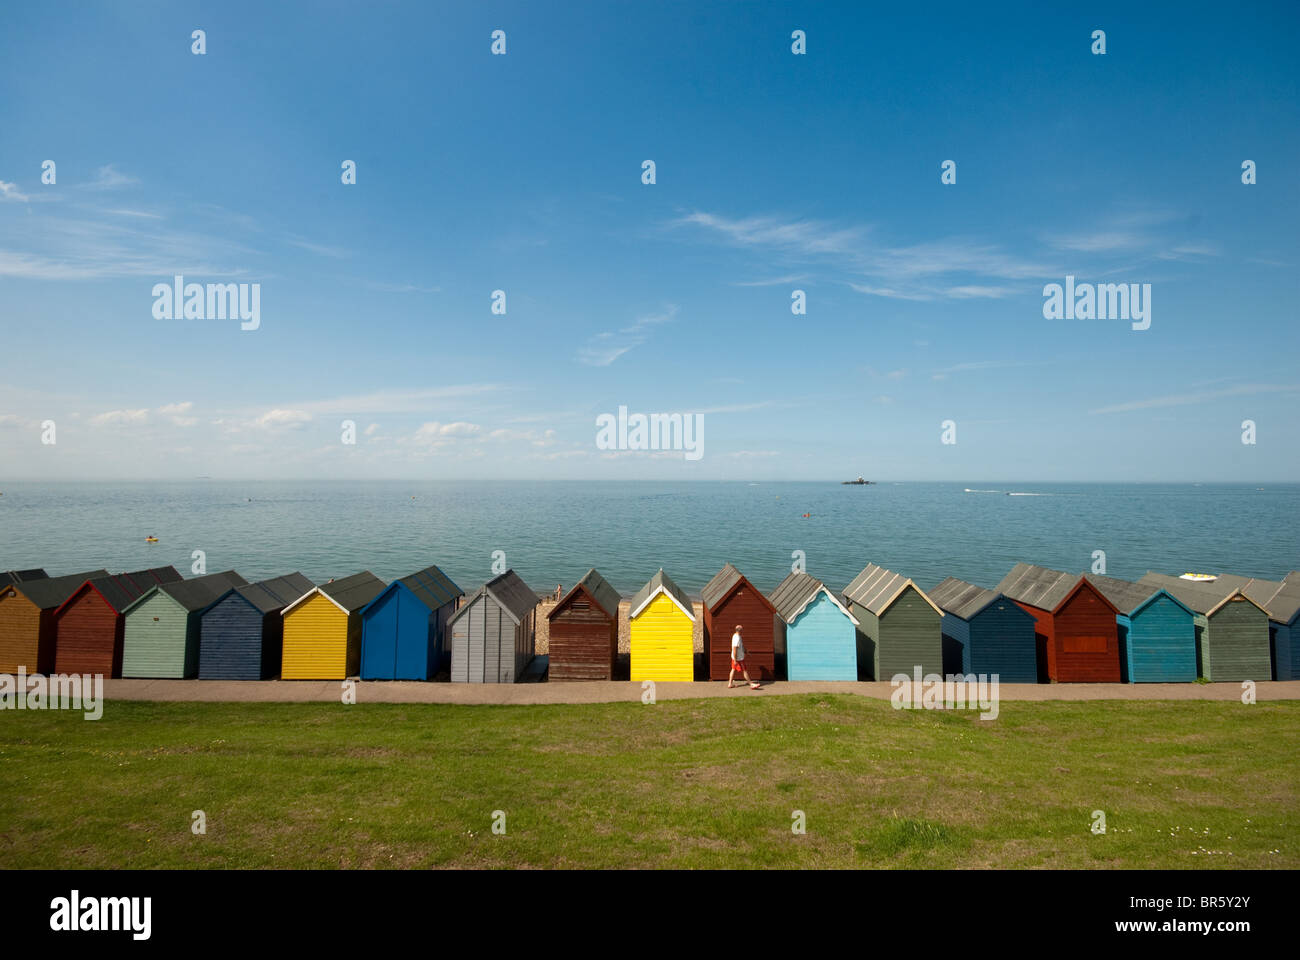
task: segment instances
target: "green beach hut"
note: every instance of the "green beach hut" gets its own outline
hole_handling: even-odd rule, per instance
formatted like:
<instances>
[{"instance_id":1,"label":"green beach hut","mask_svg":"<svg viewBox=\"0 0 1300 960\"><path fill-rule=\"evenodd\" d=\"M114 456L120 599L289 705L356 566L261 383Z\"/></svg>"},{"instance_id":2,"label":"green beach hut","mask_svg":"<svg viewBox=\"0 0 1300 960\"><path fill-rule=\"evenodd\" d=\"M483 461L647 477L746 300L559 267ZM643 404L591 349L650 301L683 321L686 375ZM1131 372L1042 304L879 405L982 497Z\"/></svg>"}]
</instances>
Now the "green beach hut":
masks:
<instances>
[{"instance_id":1,"label":"green beach hut","mask_svg":"<svg viewBox=\"0 0 1300 960\"><path fill-rule=\"evenodd\" d=\"M910 678L919 666L923 676L930 674L942 675L942 612L912 580L874 564L868 564L843 592L844 604L860 625L858 631L858 662L860 671L870 664L872 680L889 680L897 674L905 674Z\"/></svg>"},{"instance_id":2,"label":"green beach hut","mask_svg":"<svg viewBox=\"0 0 1300 960\"><path fill-rule=\"evenodd\" d=\"M1270 647L1269 616L1265 609L1230 581L1194 582L1172 576L1148 572L1138 582L1164 589L1193 611L1196 633L1198 665L1201 677L1209 681L1267 680L1272 678Z\"/></svg>"},{"instance_id":3,"label":"green beach hut","mask_svg":"<svg viewBox=\"0 0 1300 960\"><path fill-rule=\"evenodd\" d=\"M247 583L239 574L232 570L186 580L155 585L124 609L123 651L121 676L131 678L193 678L198 676L200 640L201 612L229 590Z\"/></svg>"}]
</instances>

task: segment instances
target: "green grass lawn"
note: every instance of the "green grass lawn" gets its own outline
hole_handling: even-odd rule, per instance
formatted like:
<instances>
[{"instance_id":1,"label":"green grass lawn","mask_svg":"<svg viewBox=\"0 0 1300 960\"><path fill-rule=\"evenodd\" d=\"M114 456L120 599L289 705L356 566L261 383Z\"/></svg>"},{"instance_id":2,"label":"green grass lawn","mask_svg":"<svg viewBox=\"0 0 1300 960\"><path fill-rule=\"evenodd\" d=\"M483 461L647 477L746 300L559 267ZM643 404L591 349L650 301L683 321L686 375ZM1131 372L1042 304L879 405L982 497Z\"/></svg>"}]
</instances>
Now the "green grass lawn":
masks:
<instances>
[{"instance_id":1,"label":"green grass lawn","mask_svg":"<svg viewBox=\"0 0 1300 960\"><path fill-rule=\"evenodd\" d=\"M70 712L0 713L0 854L6 867L152 868L157 867L950 867L1297 868L1300 833L1300 701L1245 705L1217 702L1003 703L997 721L980 721L974 712L896 711L885 701L847 695L794 695L764 698L563 706L232 704L111 702L97 723ZM195 809L206 812L206 835L190 831ZM1093 810L1105 811L1106 834L1091 833ZM806 835L791 833L795 809L806 814ZM496 810L505 811L505 835L491 831Z\"/></svg>"}]
</instances>

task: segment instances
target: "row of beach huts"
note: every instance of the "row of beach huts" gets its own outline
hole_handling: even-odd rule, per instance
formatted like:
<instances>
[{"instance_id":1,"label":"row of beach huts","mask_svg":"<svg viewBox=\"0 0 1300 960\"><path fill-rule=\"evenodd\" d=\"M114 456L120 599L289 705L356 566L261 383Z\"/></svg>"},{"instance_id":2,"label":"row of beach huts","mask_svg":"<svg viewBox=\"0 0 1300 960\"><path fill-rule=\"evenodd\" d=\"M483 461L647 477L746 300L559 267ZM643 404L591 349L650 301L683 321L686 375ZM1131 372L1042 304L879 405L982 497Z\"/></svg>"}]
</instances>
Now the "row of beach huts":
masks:
<instances>
[{"instance_id":1,"label":"row of beach huts","mask_svg":"<svg viewBox=\"0 0 1300 960\"><path fill-rule=\"evenodd\" d=\"M1172 682L1300 679L1300 572L1277 582L1222 574L1209 583L1150 573L1135 582L1088 574L1071 574L1021 562L992 590L950 577L926 593L910 579L871 563L838 594L808 573L792 572L767 596L728 562L702 590L700 608L661 569L631 598L628 610L630 680L690 681L695 678L694 626L702 616L705 674L714 681L728 677L732 629L742 624L748 671L754 679L775 680L780 663L788 680L888 680L898 674L997 674L1002 682ZM516 682L534 659L539 596L511 569L467 595L435 565L387 584L367 571L318 585L297 573L249 584L233 570L185 579L172 566L113 575L102 569L51 578L42 570L0 572L0 673L97 674L112 677L226 679L432 679L448 666L452 682ZM548 670L549 680L610 680L617 670L621 595L593 568L549 610Z\"/></svg>"}]
</instances>

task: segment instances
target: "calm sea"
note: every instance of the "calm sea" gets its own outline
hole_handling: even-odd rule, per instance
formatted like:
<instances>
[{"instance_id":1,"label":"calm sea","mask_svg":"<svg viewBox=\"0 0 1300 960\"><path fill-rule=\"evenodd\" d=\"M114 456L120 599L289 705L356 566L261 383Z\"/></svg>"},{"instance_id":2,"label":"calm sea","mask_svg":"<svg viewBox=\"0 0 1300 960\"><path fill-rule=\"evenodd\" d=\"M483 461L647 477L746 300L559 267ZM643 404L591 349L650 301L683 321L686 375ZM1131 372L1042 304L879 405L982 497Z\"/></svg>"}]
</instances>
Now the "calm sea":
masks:
<instances>
[{"instance_id":1,"label":"calm sea","mask_svg":"<svg viewBox=\"0 0 1300 960\"><path fill-rule=\"evenodd\" d=\"M568 586L593 565L621 592L631 594L661 566L684 588L695 594L726 560L734 563L762 590L772 589L790 570L794 551L804 552L808 571L839 590L869 561L903 572L928 589L949 574L991 587L1020 559L1073 572L1091 569L1094 550L1105 550L1108 574L1131 579L1151 570L1175 574L1195 570L1277 578L1300 566L1300 485L1195 485L886 483L862 487L802 482L264 482L193 481L172 483L8 483L0 494L0 569L44 566L52 575L102 567L115 571L170 564L190 576L193 550L205 551L208 572L234 568L250 581L297 570L318 582L368 569L387 581L436 562L465 590L489 580L495 550L537 591Z\"/></svg>"}]
</instances>

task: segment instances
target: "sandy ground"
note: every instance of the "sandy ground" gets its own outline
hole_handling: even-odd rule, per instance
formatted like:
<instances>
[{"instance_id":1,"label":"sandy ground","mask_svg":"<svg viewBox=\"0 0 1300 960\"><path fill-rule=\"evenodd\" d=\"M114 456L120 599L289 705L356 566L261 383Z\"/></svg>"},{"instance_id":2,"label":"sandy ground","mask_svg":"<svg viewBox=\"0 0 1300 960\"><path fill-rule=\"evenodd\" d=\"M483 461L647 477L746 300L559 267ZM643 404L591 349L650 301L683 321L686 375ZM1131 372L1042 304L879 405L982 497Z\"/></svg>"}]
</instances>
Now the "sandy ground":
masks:
<instances>
[{"instance_id":1,"label":"sandy ground","mask_svg":"<svg viewBox=\"0 0 1300 960\"><path fill-rule=\"evenodd\" d=\"M455 684L447 682L356 681L356 702L487 704L517 704L639 702L642 696L642 684L623 681L565 682L529 682L513 684ZM105 679L106 700L204 701L225 702L341 702L342 681L234 681ZM1164 700L1201 700L1240 701L1240 683L1186 684L1002 684L999 690L999 701ZM655 689L656 700L687 699L734 696L755 697L807 693L847 693L888 700L892 689L888 682L771 682L755 692L742 685L729 690L724 682L659 682ZM1300 700L1300 681L1268 681L1257 683L1257 700Z\"/></svg>"}]
</instances>

